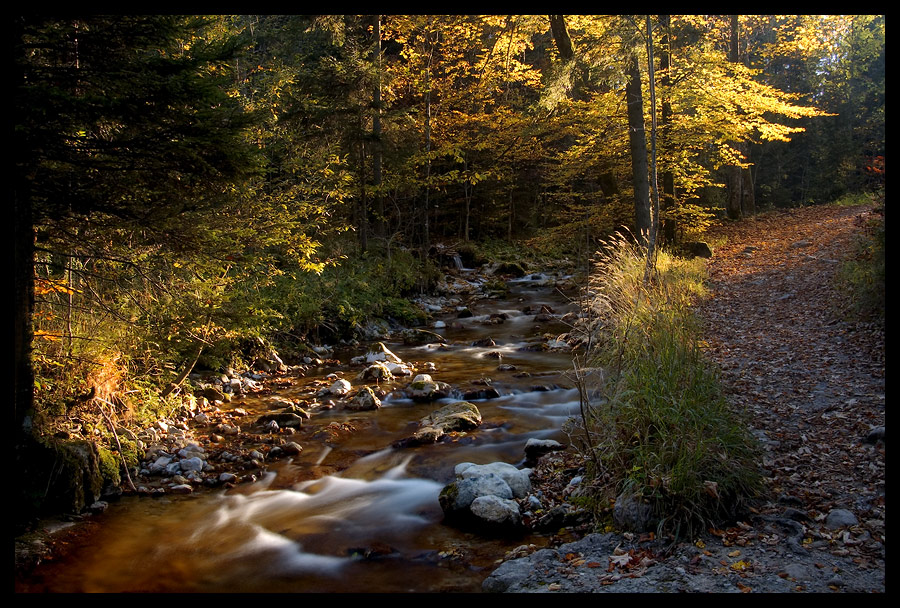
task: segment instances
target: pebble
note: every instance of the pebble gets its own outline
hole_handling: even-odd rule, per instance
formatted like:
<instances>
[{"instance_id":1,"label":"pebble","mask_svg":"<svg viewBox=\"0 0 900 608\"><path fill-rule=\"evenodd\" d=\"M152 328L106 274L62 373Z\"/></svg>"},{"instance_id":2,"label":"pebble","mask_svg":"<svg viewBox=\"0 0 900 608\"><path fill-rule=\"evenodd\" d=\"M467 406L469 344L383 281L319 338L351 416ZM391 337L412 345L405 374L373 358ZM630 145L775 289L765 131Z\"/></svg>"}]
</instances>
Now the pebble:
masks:
<instances>
[{"instance_id":1,"label":"pebble","mask_svg":"<svg viewBox=\"0 0 900 608\"><path fill-rule=\"evenodd\" d=\"M828 514L825 521L825 524L828 529L837 529L857 525L858 521L855 515L851 511L844 509L833 509Z\"/></svg>"},{"instance_id":2,"label":"pebble","mask_svg":"<svg viewBox=\"0 0 900 608\"><path fill-rule=\"evenodd\" d=\"M296 455L301 453L302 449L300 445L296 443L291 441L284 444L280 446L283 453L289 455Z\"/></svg>"},{"instance_id":3,"label":"pebble","mask_svg":"<svg viewBox=\"0 0 900 608\"><path fill-rule=\"evenodd\" d=\"M194 471L198 472L202 470L204 464L201 458L196 457L192 457L181 460L179 463L181 471L187 472Z\"/></svg>"}]
</instances>

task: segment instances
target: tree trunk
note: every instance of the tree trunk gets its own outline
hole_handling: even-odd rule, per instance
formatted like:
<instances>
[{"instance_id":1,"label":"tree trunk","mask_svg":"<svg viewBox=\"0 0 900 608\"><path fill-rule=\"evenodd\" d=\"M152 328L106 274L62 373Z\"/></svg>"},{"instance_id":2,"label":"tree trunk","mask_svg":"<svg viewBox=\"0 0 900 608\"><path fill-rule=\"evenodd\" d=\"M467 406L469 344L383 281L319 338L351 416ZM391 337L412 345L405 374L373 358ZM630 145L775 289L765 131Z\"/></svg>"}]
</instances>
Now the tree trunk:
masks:
<instances>
[{"instance_id":1,"label":"tree trunk","mask_svg":"<svg viewBox=\"0 0 900 608\"><path fill-rule=\"evenodd\" d=\"M471 205L472 195L472 185L467 182L464 185L465 211L463 231L463 242L469 242L470 224Z\"/></svg>"},{"instance_id":2,"label":"tree trunk","mask_svg":"<svg viewBox=\"0 0 900 608\"><path fill-rule=\"evenodd\" d=\"M375 209L377 214L376 225L377 236L386 237L387 231L384 203L384 197L380 190L382 183L382 140L381 107L382 102L381 93L381 15L375 15L374 31L375 41L374 55L376 74L376 82L373 93L373 137L374 141L373 152L373 182L377 189Z\"/></svg>"},{"instance_id":3,"label":"tree trunk","mask_svg":"<svg viewBox=\"0 0 900 608\"><path fill-rule=\"evenodd\" d=\"M511 241L513 240L513 228L515 221L515 208L513 194L513 190L511 187L509 192L508 213L508 240Z\"/></svg>"},{"instance_id":4,"label":"tree trunk","mask_svg":"<svg viewBox=\"0 0 900 608\"><path fill-rule=\"evenodd\" d=\"M725 167L726 175L726 182L728 195L726 212L729 218L735 220L742 218L742 207L741 203L742 195L742 183L741 168L737 166Z\"/></svg>"},{"instance_id":5,"label":"tree trunk","mask_svg":"<svg viewBox=\"0 0 900 608\"><path fill-rule=\"evenodd\" d=\"M568 32L564 15L549 15L551 31L558 50L563 61L568 61L574 58L574 45Z\"/></svg>"},{"instance_id":6,"label":"tree trunk","mask_svg":"<svg viewBox=\"0 0 900 608\"><path fill-rule=\"evenodd\" d=\"M34 376L31 357L33 337L32 319L34 306L34 235L30 194L26 179L17 172L14 194L14 303L14 386L15 436L22 432L26 418L33 408L34 394Z\"/></svg>"},{"instance_id":7,"label":"tree trunk","mask_svg":"<svg viewBox=\"0 0 900 608\"><path fill-rule=\"evenodd\" d=\"M368 205L366 191L366 153L364 140L361 137L358 143L359 157L358 163L359 177L359 200L357 206L357 218L358 242L361 252L366 252L368 247ZM362 111L360 111L360 126L362 128ZM364 133L360 128L360 134Z\"/></svg>"},{"instance_id":8,"label":"tree trunk","mask_svg":"<svg viewBox=\"0 0 900 608\"><path fill-rule=\"evenodd\" d=\"M13 184L13 237L14 241L13 264L14 299L14 359L13 366L14 418L13 436L17 446L19 437L25 434L25 422L34 405L34 373L32 364L34 292L34 235L32 197L29 179L24 168L35 166L30 156L31 148L24 142L19 130L14 130L13 148L20 151L16 161L22 165L16 167ZM14 66L24 65L25 46L22 19L16 17L13 21L13 43L16 55ZM23 85L26 79L24 71L16 71L16 85Z\"/></svg>"},{"instance_id":9,"label":"tree trunk","mask_svg":"<svg viewBox=\"0 0 900 608\"><path fill-rule=\"evenodd\" d=\"M648 14L646 18L647 38L648 70L648 77L651 111L650 157L651 161L649 180L652 194L652 204L650 218L650 226L644 280L645 284L649 281L651 269L655 267L655 259L660 209L657 173L657 127L654 58L654 48L651 18Z\"/></svg>"},{"instance_id":10,"label":"tree trunk","mask_svg":"<svg viewBox=\"0 0 900 608\"><path fill-rule=\"evenodd\" d=\"M754 187L751 170L749 167L741 170L741 207L743 216L751 216L756 214Z\"/></svg>"},{"instance_id":11,"label":"tree trunk","mask_svg":"<svg viewBox=\"0 0 900 608\"><path fill-rule=\"evenodd\" d=\"M728 175L727 184L729 191L727 212L730 219L736 219L755 214L755 200L752 176L749 168L732 167L728 169ZM740 27L738 15L730 15L730 43L729 60L734 63L741 62L740 43ZM745 158L749 157L748 144L742 142L735 146Z\"/></svg>"},{"instance_id":12,"label":"tree trunk","mask_svg":"<svg viewBox=\"0 0 900 608\"><path fill-rule=\"evenodd\" d=\"M632 162L632 174L634 189L635 231L642 244L647 244L651 224L650 209L650 196L649 173L641 87L641 77L637 54L632 52L629 61L627 73L626 96L630 146Z\"/></svg>"},{"instance_id":13,"label":"tree trunk","mask_svg":"<svg viewBox=\"0 0 900 608\"><path fill-rule=\"evenodd\" d=\"M670 125L673 113L668 96L668 92L671 85L670 69L671 65L671 19L670 15L659 15L660 26L662 30L662 41L659 54L659 66L662 73L661 78L662 93L661 112L660 147L664 150L670 146ZM674 209L676 205L675 185L673 172L667 169L662 172L662 192L661 203L663 214ZM671 219L664 219L662 223L662 242L671 244L675 242L677 230L676 222Z\"/></svg>"},{"instance_id":14,"label":"tree trunk","mask_svg":"<svg viewBox=\"0 0 900 608\"><path fill-rule=\"evenodd\" d=\"M428 30L425 37L427 48L428 57L425 76L425 149L426 157L425 191L422 214L424 222L422 229L421 246L423 251L427 251L430 247L430 233L431 211L430 197L431 149L431 114L432 110L431 83L431 68L433 59L434 47L431 37L432 33Z\"/></svg>"}]
</instances>

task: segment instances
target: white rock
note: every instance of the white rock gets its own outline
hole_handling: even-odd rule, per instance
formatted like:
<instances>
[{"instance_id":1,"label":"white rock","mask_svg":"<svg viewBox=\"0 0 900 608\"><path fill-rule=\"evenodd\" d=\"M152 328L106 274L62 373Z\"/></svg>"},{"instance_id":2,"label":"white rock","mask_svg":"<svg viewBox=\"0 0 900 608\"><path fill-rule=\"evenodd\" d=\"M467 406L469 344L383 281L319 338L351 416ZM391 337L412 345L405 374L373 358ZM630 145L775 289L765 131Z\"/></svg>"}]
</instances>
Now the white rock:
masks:
<instances>
[{"instance_id":1,"label":"white rock","mask_svg":"<svg viewBox=\"0 0 900 608\"><path fill-rule=\"evenodd\" d=\"M405 363L388 362L386 366L391 373L395 376L407 376L412 375L413 372L409 365Z\"/></svg>"},{"instance_id":2,"label":"white rock","mask_svg":"<svg viewBox=\"0 0 900 608\"><path fill-rule=\"evenodd\" d=\"M519 469L510 464L502 462L495 462L490 464L480 465L469 463L460 463L455 468L456 475L463 479L483 476L493 474L505 481L509 486L515 498L524 498L531 490L531 484L530 479L531 469Z\"/></svg>"},{"instance_id":3,"label":"white rock","mask_svg":"<svg viewBox=\"0 0 900 608\"><path fill-rule=\"evenodd\" d=\"M330 386L327 390L327 392L332 394L339 395L344 395L348 393L352 389L350 382L344 379L339 379Z\"/></svg>"},{"instance_id":4,"label":"white rock","mask_svg":"<svg viewBox=\"0 0 900 608\"><path fill-rule=\"evenodd\" d=\"M506 526L518 526L522 524L522 519L516 502L512 500L506 499L493 495L475 497L469 508L472 514L482 521L490 524Z\"/></svg>"},{"instance_id":5,"label":"white rock","mask_svg":"<svg viewBox=\"0 0 900 608\"><path fill-rule=\"evenodd\" d=\"M377 361L390 361L396 363L402 363L401 359L387 348L383 343L379 342L375 347L366 354L366 363L373 363Z\"/></svg>"}]
</instances>

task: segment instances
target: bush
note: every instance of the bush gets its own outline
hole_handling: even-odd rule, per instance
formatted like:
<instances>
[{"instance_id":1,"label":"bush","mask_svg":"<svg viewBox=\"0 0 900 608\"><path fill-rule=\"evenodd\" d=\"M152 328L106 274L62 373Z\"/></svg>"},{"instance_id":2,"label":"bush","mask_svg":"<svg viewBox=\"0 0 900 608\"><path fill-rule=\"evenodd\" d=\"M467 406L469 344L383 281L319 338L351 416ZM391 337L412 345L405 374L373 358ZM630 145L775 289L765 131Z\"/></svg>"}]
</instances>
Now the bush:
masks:
<instances>
[{"instance_id":1,"label":"bush","mask_svg":"<svg viewBox=\"0 0 900 608\"><path fill-rule=\"evenodd\" d=\"M611 504L619 494L626 490L650 505L658 532L692 533L736 515L762 487L756 445L746 420L729 409L716 372L699 347L699 330L690 306L703 292L701 262L679 259L661 252L649 282L643 282L645 263L642 249L621 238L607 244L591 282L592 295L588 300L591 323L586 331L587 350L576 366L582 397L582 430L573 437L580 438L598 504ZM584 370L596 370L592 377Z\"/></svg>"},{"instance_id":2,"label":"bush","mask_svg":"<svg viewBox=\"0 0 900 608\"><path fill-rule=\"evenodd\" d=\"M853 318L883 323L885 310L885 234L884 209L883 204L873 212L871 219L867 221L863 235L856 241L856 248L851 258L843 263L838 274L838 287L847 294L850 305L848 311Z\"/></svg>"}]
</instances>

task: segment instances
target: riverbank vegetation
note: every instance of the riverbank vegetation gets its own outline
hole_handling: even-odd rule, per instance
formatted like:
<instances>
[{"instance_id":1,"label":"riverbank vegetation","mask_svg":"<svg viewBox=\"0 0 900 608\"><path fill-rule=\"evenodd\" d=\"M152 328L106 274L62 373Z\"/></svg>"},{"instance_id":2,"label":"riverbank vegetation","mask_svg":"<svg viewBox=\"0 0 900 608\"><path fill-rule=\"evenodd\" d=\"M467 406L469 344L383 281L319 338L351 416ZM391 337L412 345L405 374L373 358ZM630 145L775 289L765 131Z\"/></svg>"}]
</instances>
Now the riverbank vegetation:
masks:
<instances>
[{"instance_id":1,"label":"riverbank vegetation","mask_svg":"<svg viewBox=\"0 0 900 608\"><path fill-rule=\"evenodd\" d=\"M617 522L683 535L703 530L737 514L762 489L758 455L748 422L728 407L716 370L703 353L702 331L691 306L705 295L705 265L699 258L685 259L661 252L649 277L645 277L646 253L631 239L620 237L609 240L599 254L591 280L587 305L591 315L586 352L577 359L575 371L582 398L581 430L571 429L589 467L591 497L598 515L611 514L616 502L645 506L631 508L632 514L619 517Z\"/></svg>"},{"instance_id":2,"label":"riverbank vegetation","mask_svg":"<svg viewBox=\"0 0 900 608\"><path fill-rule=\"evenodd\" d=\"M884 194L869 197L875 202L875 212L872 217L866 224L862 235L855 243L855 248L848 260L843 263L838 276L839 288L848 303L843 312L850 319L868 321L884 327L885 305L885 211ZM883 173L882 166L878 171ZM854 196L853 200L860 200Z\"/></svg>"},{"instance_id":3,"label":"riverbank vegetation","mask_svg":"<svg viewBox=\"0 0 900 608\"><path fill-rule=\"evenodd\" d=\"M658 227L661 260L716 219L740 220L766 208L818 204L884 187L884 16L214 15L210 16L138 15L51 17L13 17L14 76L15 425L20 444L92 443L106 468L134 465L135 443L128 431L183 406L192 396L189 371L248 365L266 348L300 356L313 346L356 339L370 320L415 325L428 316L412 299L435 290L453 254L466 264L509 263L517 272L558 262L583 273L605 239L625 228L640 236ZM24 505L49 504L54 480L67 477L54 456L38 460L17 449L22 464ZM870 281L868 273L854 268L850 281ZM659 184L651 188L651 164Z\"/></svg>"}]
</instances>

